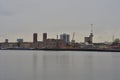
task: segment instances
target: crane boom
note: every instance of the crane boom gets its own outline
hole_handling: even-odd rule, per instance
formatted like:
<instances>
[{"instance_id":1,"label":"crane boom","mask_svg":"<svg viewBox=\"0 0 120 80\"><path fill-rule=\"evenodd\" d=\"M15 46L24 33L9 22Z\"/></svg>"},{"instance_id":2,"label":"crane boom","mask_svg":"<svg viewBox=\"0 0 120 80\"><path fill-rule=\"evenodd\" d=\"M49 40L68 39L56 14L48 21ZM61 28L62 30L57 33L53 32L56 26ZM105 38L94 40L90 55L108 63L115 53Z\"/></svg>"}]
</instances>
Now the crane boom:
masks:
<instances>
[{"instance_id":1,"label":"crane boom","mask_svg":"<svg viewBox=\"0 0 120 80\"><path fill-rule=\"evenodd\" d=\"M73 32L73 34L71 42L74 43L75 43L74 36L75 36L75 32Z\"/></svg>"},{"instance_id":2,"label":"crane boom","mask_svg":"<svg viewBox=\"0 0 120 80\"><path fill-rule=\"evenodd\" d=\"M73 32L72 40L74 40L75 32Z\"/></svg>"}]
</instances>

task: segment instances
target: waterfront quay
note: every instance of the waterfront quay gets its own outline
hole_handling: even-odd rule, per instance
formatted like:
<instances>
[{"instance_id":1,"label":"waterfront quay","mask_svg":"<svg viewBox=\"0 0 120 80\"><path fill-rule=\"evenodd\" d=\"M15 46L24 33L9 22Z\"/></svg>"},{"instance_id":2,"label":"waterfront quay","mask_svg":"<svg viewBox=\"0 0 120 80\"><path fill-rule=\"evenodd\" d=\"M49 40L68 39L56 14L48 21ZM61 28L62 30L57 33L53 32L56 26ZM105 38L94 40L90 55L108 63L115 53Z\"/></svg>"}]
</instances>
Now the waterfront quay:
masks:
<instances>
[{"instance_id":1,"label":"waterfront quay","mask_svg":"<svg viewBox=\"0 0 120 80\"><path fill-rule=\"evenodd\" d=\"M70 40L70 35L65 33L60 35L60 39L58 35L57 35L56 39L52 38L48 38L47 35L47 33L43 33L43 37L42 41L38 41L38 35L37 33L33 33L33 42L24 42L24 40L22 39L17 39L17 42L9 42L9 40L7 39L5 39L5 42L1 42L0 45L0 49L5 50L12 50L12 49L16 50L14 49L19 50L55 50L59 51L63 50L63 51L67 50L72 51L114 51L118 52L120 49L120 41L119 39L115 39L113 42L109 43L94 43L93 40L93 33L90 33L89 37L84 37L84 42L79 42L81 43L75 42L74 37L74 33L73 36L72 40Z\"/></svg>"}]
</instances>

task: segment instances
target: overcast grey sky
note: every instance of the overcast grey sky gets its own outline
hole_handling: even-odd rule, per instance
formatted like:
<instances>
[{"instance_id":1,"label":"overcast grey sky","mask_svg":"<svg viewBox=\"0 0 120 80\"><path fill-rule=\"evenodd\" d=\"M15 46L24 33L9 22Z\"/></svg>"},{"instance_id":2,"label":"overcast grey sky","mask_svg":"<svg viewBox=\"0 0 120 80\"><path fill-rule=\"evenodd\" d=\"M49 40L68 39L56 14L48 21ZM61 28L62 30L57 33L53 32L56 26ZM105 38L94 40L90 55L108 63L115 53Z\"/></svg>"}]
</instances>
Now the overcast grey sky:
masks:
<instances>
[{"instance_id":1,"label":"overcast grey sky","mask_svg":"<svg viewBox=\"0 0 120 80\"><path fill-rule=\"evenodd\" d=\"M51 37L56 38L56 34L65 33L69 33L71 36L71 38L74 31L75 33L75 39L79 42L83 42L84 36L88 36L90 32L90 24L94 24L94 38L95 42L111 41L114 33L115 37L116 37L120 38L120 0L0 0L0 41L2 41L6 38L7 38L11 41L15 41L17 37L18 38L24 38L25 41L32 41L32 35L35 31L36 32L39 34L39 40L41 40L43 31L48 33L48 37L51 38Z\"/></svg>"}]
</instances>

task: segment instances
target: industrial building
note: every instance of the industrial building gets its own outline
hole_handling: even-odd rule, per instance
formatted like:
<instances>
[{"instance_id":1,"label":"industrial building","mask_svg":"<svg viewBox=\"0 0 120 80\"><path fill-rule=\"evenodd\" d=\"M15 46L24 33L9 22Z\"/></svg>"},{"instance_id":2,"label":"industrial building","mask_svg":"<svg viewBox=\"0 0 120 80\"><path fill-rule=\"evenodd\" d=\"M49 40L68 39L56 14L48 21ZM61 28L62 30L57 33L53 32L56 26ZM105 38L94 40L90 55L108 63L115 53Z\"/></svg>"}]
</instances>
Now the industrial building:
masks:
<instances>
[{"instance_id":1,"label":"industrial building","mask_svg":"<svg viewBox=\"0 0 120 80\"><path fill-rule=\"evenodd\" d=\"M93 42L93 33L92 33L88 36L90 37L85 37L84 42L90 44L94 43Z\"/></svg>"},{"instance_id":2,"label":"industrial building","mask_svg":"<svg viewBox=\"0 0 120 80\"><path fill-rule=\"evenodd\" d=\"M85 37L84 40L84 42L89 44L93 44L93 24L91 24L91 32L89 36L90 37Z\"/></svg>"},{"instance_id":3,"label":"industrial building","mask_svg":"<svg viewBox=\"0 0 120 80\"><path fill-rule=\"evenodd\" d=\"M43 48L65 48L66 46L66 42L64 40L58 39L48 39L44 42L42 43L44 43Z\"/></svg>"}]
</instances>

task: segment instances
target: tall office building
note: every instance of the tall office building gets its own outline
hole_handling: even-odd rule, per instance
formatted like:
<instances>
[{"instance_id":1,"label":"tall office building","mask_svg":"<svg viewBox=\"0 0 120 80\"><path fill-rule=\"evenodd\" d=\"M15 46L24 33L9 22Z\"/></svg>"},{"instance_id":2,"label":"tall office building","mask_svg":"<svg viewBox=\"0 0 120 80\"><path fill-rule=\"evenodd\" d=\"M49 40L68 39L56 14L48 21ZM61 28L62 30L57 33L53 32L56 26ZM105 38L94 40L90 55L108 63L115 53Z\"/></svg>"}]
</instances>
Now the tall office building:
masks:
<instances>
[{"instance_id":1,"label":"tall office building","mask_svg":"<svg viewBox=\"0 0 120 80\"><path fill-rule=\"evenodd\" d=\"M64 34L66 33L60 35L60 39L64 40L66 43L70 43L70 35L68 34Z\"/></svg>"},{"instance_id":2,"label":"tall office building","mask_svg":"<svg viewBox=\"0 0 120 80\"><path fill-rule=\"evenodd\" d=\"M47 33L43 33L43 41L47 40Z\"/></svg>"},{"instance_id":3,"label":"tall office building","mask_svg":"<svg viewBox=\"0 0 120 80\"><path fill-rule=\"evenodd\" d=\"M33 36L33 43L37 43L37 33L34 33Z\"/></svg>"}]
</instances>

